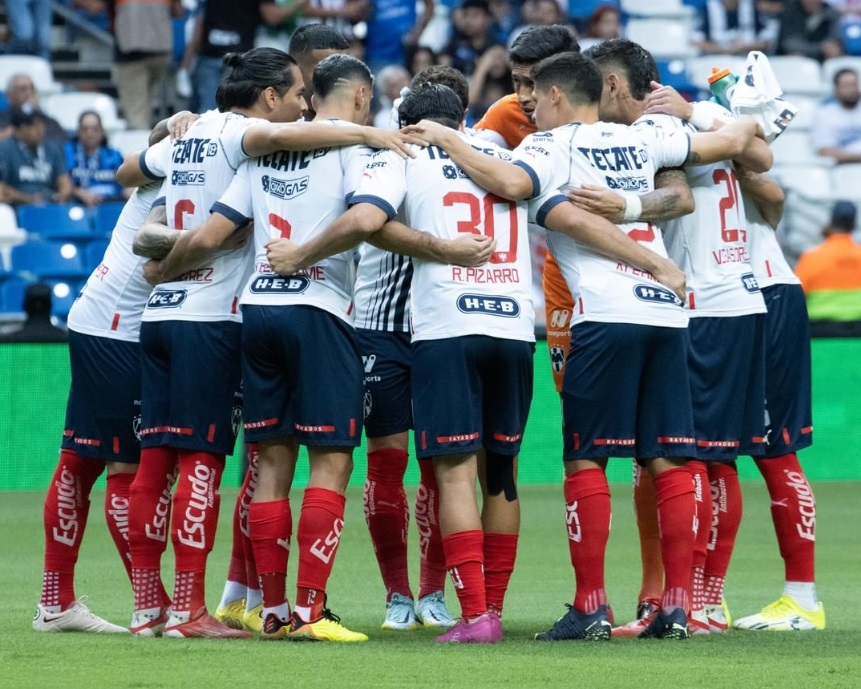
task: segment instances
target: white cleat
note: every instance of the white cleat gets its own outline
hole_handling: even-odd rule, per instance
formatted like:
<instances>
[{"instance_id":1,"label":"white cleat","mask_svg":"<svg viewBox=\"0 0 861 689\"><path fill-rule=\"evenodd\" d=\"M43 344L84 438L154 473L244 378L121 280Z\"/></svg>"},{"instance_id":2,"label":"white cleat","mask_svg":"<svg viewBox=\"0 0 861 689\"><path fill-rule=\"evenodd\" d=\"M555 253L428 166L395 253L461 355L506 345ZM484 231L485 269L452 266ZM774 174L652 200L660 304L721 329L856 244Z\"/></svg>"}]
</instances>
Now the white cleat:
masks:
<instances>
[{"instance_id":1,"label":"white cleat","mask_svg":"<svg viewBox=\"0 0 861 689\"><path fill-rule=\"evenodd\" d=\"M138 610L134 611L129 630L132 635L149 638L156 637L161 637L165 626L168 620L168 612L159 608L146 610Z\"/></svg>"},{"instance_id":2,"label":"white cleat","mask_svg":"<svg viewBox=\"0 0 861 689\"><path fill-rule=\"evenodd\" d=\"M811 611L801 607L791 596L785 594L776 601L764 607L759 613L742 618L736 621L733 627L739 629L757 631L812 631L825 629L826 623L823 605L819 603L816 610Z\"/></svg>"},{"instance_id":3,"label":"white cleat","mask_svg":"<svg viewBox=\"0 0 861 689\"><path fill-rule=\"evenodd\" d=\"M397 593L393 593L391 598L387 605L386 616L381 628L383 629L397 631L407 631L416 629L418 625L414 608L414 601L410 598Z\"/></svg>"},{"instance_id":4,"label":"white cleat","mask_svg":"<svg viewBox=\"0 0 861 689\"><path fill-rule=\"evenodd\" d=\"M725 598L719 605L705 605L703 611L706 617L710 633L721 633L726 632L731 626L732 620Z\"/></svg>"},{"instance_id":5,"label":"white cleat","mask_svg":"<svg viewBox=\"0 0 861 689\"><path fill-rule=\"evenodd\" d=\"M436 591L419 599L416 605L415 612L417 621L425 627L432 628L441 628L448 629L456 625L458 621L453 619L447 609L442 591Z\"/></svg>"},{"instance_id":6,"label":"white cleat","mask_svg":"<svg viewBox=\"0 0 861 689\"><path fill-rule=\"evenodd\" d=\"M78 632L101 633L114 633L129 634L129 629L111 623L92 613L84 603L85 598L80 598L67 609L59 613L48 612L42 604L38 604L32 625L35 631L44 632Z\"/></svg>"}]
</instances>

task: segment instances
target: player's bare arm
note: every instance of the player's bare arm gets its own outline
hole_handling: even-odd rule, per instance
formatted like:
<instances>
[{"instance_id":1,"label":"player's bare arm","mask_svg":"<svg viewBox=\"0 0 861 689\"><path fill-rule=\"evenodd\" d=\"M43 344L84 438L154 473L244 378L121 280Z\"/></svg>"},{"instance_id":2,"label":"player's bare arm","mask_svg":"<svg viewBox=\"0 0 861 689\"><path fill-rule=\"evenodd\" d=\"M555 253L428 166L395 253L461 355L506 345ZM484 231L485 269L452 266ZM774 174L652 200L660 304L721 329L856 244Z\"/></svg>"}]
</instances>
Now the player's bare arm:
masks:
<instances>
[{"instance_id":1,"label":"player's bare arm","mask_svg":"<svg viewBox=\"0 0 861 689\"><path fill-rule=\"evenodd\" d=\"M772 229L776 229L783 215L785 196L783 189L772 179L765 175L756 173L736 163L735 167L737 177L742 193L751 197L763 218Z\"/></svg>"},{"instance_id":2,"label":"player's bare arm","mask_svg":"<svg viewBox=\"0 0 861 689\"><path fill-rule=\"evenodd\" d=\"M685 163L693 165L717 162L724 160L734 160L740 157L749 146L755 137L762 134L762 127L751 116L743 116L734 121L712 132L697 133L690 135L690 150Z\"/></svg>"},{"instance_id":3,"label":"player's bare arm","mask_svg":"<svg viewBox=\"0 0 861 689\"><path fill-rule=\"evenodd\" d=\"M673 169L663 169L655 177L655 190L638 197L642 208L637 217L626 220L641 220L654 223L687 215L695 211L695 201L683 170ZM629 204L626 196L615 192L605 187L586 184L579 188L569 190L566 195L575 205L584 210L601 216L616 224L626 221L625 215Z\"/></svg>"},{"instance_id":4,"label":"player's bare arm","mask_svg":"<svg viewBox=\"0 0 861 689\"><path fill-rule=\"evenodd\" d=\"M494 239L484 235L464 234L453 240L444 240L414 229L397 221L389 221L379 231L372 234L367 241L377 247L394 253L410 256L422 260L467 267L475 267L485 264L490 258L497 244Z\"/></svg>"},{"instance_id":5,"label":"player's bare arm","mask_svg":"<svg viewBox=\"0 0 861 689\"><path fill-rule=\"evenodd\" d=\"M412 144L424 145L423 139L415 134L394 130L384 130L366 126L344 127L334 127L325 123L263 123L252 125L245 133L242 141L245 152L252 158L281 150L307 150L318 148L364 144L373 148L389 149L397 153L403 158L416 156L411 149Z\"/></svg>"},{"instance_id":6,"label":"player's bare arm","mask_svg":"<svg viewBox=\"0 0 861 689\"><path fill-rule=\"evenodd\" d=\"M690 121L696 126L694 114L695 104L686 101L673 87L661 85L652 81L651 86L653 90L647 97L645 114L667 114L686 121ZM771 168L773 161L773 156L769 147L764 138L764 134L760 131L745 149L732 159L756 172L766 172ZM715 131L727 125L717 118L711 118L711 122L706 129L700 131Z\"/></svg>"},{"instance_id":7,"label":"player's bare arm","mask_svg":"<svg viewBox=\"0 0 861 689\"><path fill-rule=\"evenodd\" d=\"M662 284L674 291L684 301L686 280L684 272L671 260L663 257L638 243L607 220L579 208L572 204L562 202L553 207L547 215L544 224L547 229L563 233L592 250L610 258L649 272Z\"/></svg>"},{"instance_id":8,"label":"player's bare arm","mask_svg":"<svg viewBox=\"0 0 861 689\"><path fill-rule=\"evenodd\" d=\"M181 231L167 227L166 206L160 205L152 209L145 222L136 234L133 244L133 253L142 257L158 260L166 257L178 239Z\"/></svg>"},{"instance_id":9,"label":"player's bare arm","mask_svg":"<svg viewBox=\"0 0 861 689\"><path fill-rule=\"evenodd\" d=\"M534 193L533 182L528 173L521 168L475 148L458 135L457 131L438 123L427 120L423 120L417 124L406 127L402 131L415 133L431 145L437 146L445 151L458 166L477 184L486 190L506 199L519 200L531 197Z\"/></svg>"}]
</instances>

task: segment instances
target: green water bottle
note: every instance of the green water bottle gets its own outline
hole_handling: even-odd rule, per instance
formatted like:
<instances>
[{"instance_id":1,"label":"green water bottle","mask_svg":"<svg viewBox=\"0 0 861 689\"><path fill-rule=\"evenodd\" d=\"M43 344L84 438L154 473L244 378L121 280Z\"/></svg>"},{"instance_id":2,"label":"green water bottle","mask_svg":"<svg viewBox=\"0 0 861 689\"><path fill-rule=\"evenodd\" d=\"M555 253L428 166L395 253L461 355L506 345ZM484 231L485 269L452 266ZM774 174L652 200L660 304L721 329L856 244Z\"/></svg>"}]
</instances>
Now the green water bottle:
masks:
<instances>
[{"instance_id":1,"label":"green water bottle","mask_svg":"<svg viewBox=\"0 0 861 689\"><path fill-rule=\"evenodd\" d=\"M725 108L730 109L732 95L739 78L730 72L728 68L720 68L714 67L711 74L708 79L709 87L715 101Z\"/></svg>"}]
</instances>

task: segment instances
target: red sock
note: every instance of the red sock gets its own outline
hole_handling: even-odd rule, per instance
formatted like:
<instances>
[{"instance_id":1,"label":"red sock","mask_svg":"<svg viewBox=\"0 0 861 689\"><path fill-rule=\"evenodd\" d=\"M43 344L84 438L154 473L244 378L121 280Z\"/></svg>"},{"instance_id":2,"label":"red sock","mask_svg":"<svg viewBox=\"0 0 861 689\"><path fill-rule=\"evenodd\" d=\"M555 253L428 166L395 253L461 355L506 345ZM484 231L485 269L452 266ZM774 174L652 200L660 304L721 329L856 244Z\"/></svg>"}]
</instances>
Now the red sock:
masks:
<instances>
[{"instance_id":1,"label":"red sock","mask_svg":"<svg viewBox=\"0 0 861 689\"><path fill-rule=\"evenodd\" d=\"M231 552L227 576L227 581L236 583L247 588L249 584L245 559L245 540L246 536L243 532L243 528L248 529L248 515L250 507L251 496L246 492L250 471L246 475L235 502L233 514Z\"/></svg>"},{"instance_id":2,"label":"red sock","mask_svg":"<svg viewBox=\"0 0 861 689\"><path fill-rule=\"evenodd\" d=\"M258 579L262 593L264 607L276 607L286 602L286 576L292 530L292 516L289 499L251 503L249 514L250 535L259 574Z\"/></svg>"},{"instance_id":3,"label":"red sock","mask_svg":"<svg viewBox=\"0 0 861 689\"><path fill-rule=\"evenodd\" d=\"M105 513L108 529L128 576L130 581L132 580L131 563L131 556L129 548L129 497L131 487L135 474L126 472L109 473L107 477L107 488L105 498Z\"/></svg>"},{"instance_id":4,"label":"red sock","mask_svg":"<svg viewBox=\"0 0 861 689\"><path fill-rule=\"evenodd\" d=\"M815 537L816 503L813 493L795 452L777 457L756 459L756 464L764 478L771 500L771 512L780 552L785 564L785 580L795 582L815 582Z\"/></svg>"},{"instance_id":5,"label":"red sock","mask_svg":"<svg viewBox=\"0 0 861 689\"><path fill-rule=\"evenodd\" d=\"M508 586L515 564L518 541L518 535L485 532L483 544L485 589L487 605L496 609L501 615Z\"/></svg>"},{"instance_id":6,"label":"red sock","mask_svg":"<svg viewBox=\"0 0 861 689\"><path fill-rule=\"evenodd\" d=\"M167 544L172 507L171 490L176 479L178 468L176 450L165 447L142 448L140 465L130 488L129 511L129 548L132 559L132 582L135 595L135 610L163 607L168 606L169 598L160 579L160 563Z\"/></svg>"},{"instance_id":7,"label":"red sock","mask_svg":"<svg viewBox=\"0 0 861 689\"><path fill-rule=\"evenodd\" d=\"M469 619L487 612L486 587L483 570L484 548L484 533L480 529L453 533L442 538L442 546L444 550L446 564L456 591L461 607L463 619Z\"/></svg>"},{"instance_id":8,"label":"red sock","mask_svg":"<svg viewBox=\"0 0 861 689\"><path fill-rule=\"evenodd\" d=\"M721 603L725 578L730 562L742 516L742 498L736 463L711 462L708 466L712 503L713 520L705 568L705 593L704 604L709 605L717 605Z\"/></svg>"},{"instance_id":9,"label":"red sock","mask_svg":"<svg viewBox=\"0 0 861 689\"><path fill-rule=\"evenodd\" d=\"M695 538L694 524L696 508L693 482L690 472L684 467L666 470L653 479L656 495L658 516L660 528L660 542L665 578L664 588L661 600L661 606L666 612L678 607L689 613L690 606L691 564Z\"/></svg>"},{"instance_id":10,"label":"red sock","mask_svg":"<svg viewBox=\"0 0 861 689\"><path fill-rule=\"evenodd\" d=\"M711 530L712 510L712 502L708 479L708 470L705 462L694 460L688 460L686 466L693 479L696 514L696 533L692 561L691 585L692 597L691 606L693 611L700 611L703 607L703 573L707 552L707 546Z\"/></svg>"},{"instance_id":11,"label":"red sock","mask_svg":"<svg viewBox=\"0 0 861 689\"><path fill-rule=\"evenodd\" d=\"M639 535L642 572L641 585L637 601L660 601L664 584L664 575L655 488L652 478L647 471L634 462L634 475L633 500L635 516Z\"/></svg>"},{"instance_id":12,"label":"red sock","mask_svg":"<svg viewBox=\"0 0 861 689\"><path fill-rule=\"evenodd\" d=\"M419 599L434 592L444 590L447 571L446 567L439 521L439 493L432 460L419 461L420 479L416 494L415 510L415 519L419 534L420 554L420 576Z\"/></svg>"},{"instance_id":13,"label":"red sock","mask_svg":"<svg viewBox=\"0 0 861 689\"><path fill-rule=\"evenodd\" d=\"M44 500L43 509L43 521L45 540L43 583L40 603L47 606L60 606L61 610L68 608L76 599L74 589L74 573L80 546L86 526L90 502L89 497L94 483L104 469L104 462L82 458L72 451L61 449L60 458Z\"/></svg>"},{"instance_id":14,"label":"red sock","mask_svg":"<svg viewBox=\"0 0 861 689\"><path fill-rule=\"evenodd\" d=\"M334 491L317 487L310 487L305 490L298 529L297 539L300 550L297 580L297 591L296 606L310 609L308 622L316 620L322 614L327 583L331 573L344 524L345 497Z\"/></svg>"},{"instance_id":15,"label":"red sock","mask_svg":"<svg viewBox=\"0 0 861 689\"><path fill-rule=\"evenodd\" d=\"M224 456L211 453L179 450L179 476L174 497L174 507L171 526L171 538L174 548L176 563L176 573L173 606L174 611L193 613L205 605L205 574L207 558L214 545L218 520L220 497L219 489L225 461Z\"/></svg>"},{"instance_id":16,"label":"red sock","mask_svg":"<svg viewBox=\"0 0 861 689\"><path fill-rule=\"evenodd\" d=\"M368 471L363 494L364 512L375 553L387 594L387 602L395 592L412 599L407 562L407 536L409 521L409 508L403 482L408 460L408 452L389 448L368 452Z\"/></svg>"},{"instance_id":17,"label":"red sock","mask_svg":"<svg viewBox=\"0 0 861 689\"><path fill-rule=\"evenodd\" d=\"M258 453L256 444L249 444L248 463L248 469L240 492L245 494L246 507L241 513L240 528L243 546L247 586L252 589L258 589L260 585L255 560L252 542L250 538L249 510L258 482ZM292 531L292 513L291 515L291 533Z\"/></svg>"},{"instance_id":18,"label":"red sock","mask_svg":"<svg viewBox=\"0 0 861 689\"><path fill-rule=\"evenodd\" d=\"M591 613L607 602L604 581L604 563L606 547L609 535L611 516L610 492L605 473L600 469L588 469L575 472L565 478L564 491L566 503L566 519L570 556L576 579L576 590L573 605L578 612Z\"/></svg>"}]
</instances>

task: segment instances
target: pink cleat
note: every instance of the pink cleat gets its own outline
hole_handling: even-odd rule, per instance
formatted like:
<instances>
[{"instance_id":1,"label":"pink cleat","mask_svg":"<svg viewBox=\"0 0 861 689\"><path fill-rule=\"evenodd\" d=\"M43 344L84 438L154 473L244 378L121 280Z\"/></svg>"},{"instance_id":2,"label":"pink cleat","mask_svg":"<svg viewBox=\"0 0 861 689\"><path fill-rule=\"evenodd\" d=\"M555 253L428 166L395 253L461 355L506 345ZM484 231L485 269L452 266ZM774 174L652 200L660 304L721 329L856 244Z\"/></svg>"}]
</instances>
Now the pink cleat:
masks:
<instances>
[{"instance_id":1,"label":"pink cleat","mask_svg":"<svg viewBox=\"0 0 861 689\"><path fill-rule=\"evenodd\" d=\"M443 643L495 643L502 640L503 632L501 620L497 615L490 612L487 612L469 622L463 619L443 635L436 637L435 641Z\"/></svg>"}]
</instances>

